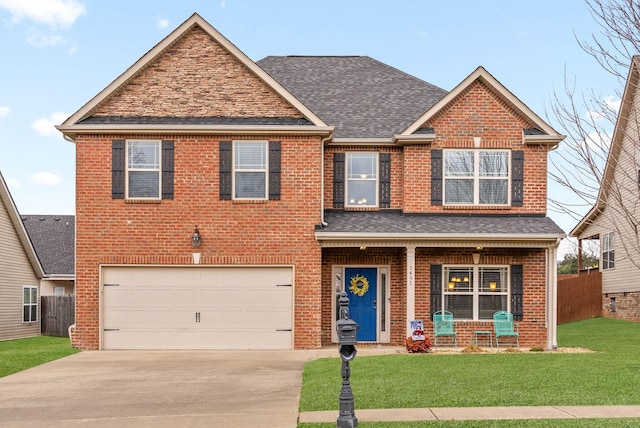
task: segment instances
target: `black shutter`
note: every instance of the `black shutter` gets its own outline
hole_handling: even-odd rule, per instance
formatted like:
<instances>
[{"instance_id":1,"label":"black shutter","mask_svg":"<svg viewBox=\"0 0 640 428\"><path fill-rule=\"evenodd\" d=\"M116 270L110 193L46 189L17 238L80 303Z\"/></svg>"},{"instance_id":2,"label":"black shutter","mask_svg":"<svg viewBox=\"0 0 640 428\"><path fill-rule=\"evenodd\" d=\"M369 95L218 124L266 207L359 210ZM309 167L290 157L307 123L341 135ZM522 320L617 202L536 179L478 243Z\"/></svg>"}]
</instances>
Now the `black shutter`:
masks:
<instances>
[{"instance_id":1,"label":"black shutter","mask_svg":"<svg viewBox=\"0 0 640 428\"><path fill-rule=\"evenodd\" d=\"M520 150L516 151L512 151L512 159L511 182L512 189L511 202L512 206L523 206L524 194L524 151Z\"/></svg>"},{"instance_id":2,"label":"black shutter","mask_svg":"<svg viewBox=\"0 0 640 428\"><path fill-rule=\"evenodd\" d=\"M333 157L333 208L344 208L345 188L345 153L335 153Z\"/></svg>"},{"instance_id":3,"label":"black shutter","mask_svg":"<svg viewBox=\"0 0 640 428\"><path fill-rule=\"evenodd\" d=\"M391 187L391 153L379 153L379 170L380 175L379 182L379 208L390 208L391 197L390 193Z\"/></svg>"},{"instance_id":4,"label":"black shutter","mask_svg":"<svg viewBox=\"0 0 640 428\"><path fill-rule=\"evenodd\" d=\"M232 141L220 141L220 151L219 168L220 188L219 192L220 196L220 200L232 200Z\"/></svg>"},{"instance_id":5,"label":"black shutter","mask_svg":"<svg viewBox=\"0 0 640 428\"><path fill-rule=\"evenodd\" d=\"M436 264L432 264L430 267L430 319L433 320L433 314L438 311L442 309L442 265Z\"/></svg>"},{"instance_id":6,"label":"black shutter","mask_svg":"<svg viewBox=\"0 0 640 428\"><path fill-rule=\"evenodd\" d=\"M162 140L162 199L174 199L174 140Z\"/></svg>"},{"instance_id":7,"label":"black shutter","mask_svg":"<svg viewBox=\"0 0 640 428\"><path fill-rule=\"evenodd\" d=\"M511 265L511 311L513 315L513 319L516 321L522 321L523 317L523 265Z\"/></svg>"},{"instance_id":8,"label":"black shutter","mask_svg":"<svg viewBox=\"0 0 640 428\"><path fill-rule=\"evenodd\" d=\"M125 199L125 193L125 140L112 140L112 199Z\"/></svg>"},{"instance_id":9,"label":"black shutter","mask_svg":"<svg viewBox=\"0 0 640 428\"><path fill-rule=\"evenodd\" d=\"M431 204L434 206L439 206L443 205L443 153L441 149L431 149Z\"/></svg>"},{"instance_id":10,"label":"black shutter","mask_svg":"<svg viewBox=\"0 0 640 428\"><path fill-rule=\"evenodd\" d=\"M281 141L269 141L269 169L268 173L269 177L269 200L280 200L281 196Z\"/></svg>"}]
</instances>

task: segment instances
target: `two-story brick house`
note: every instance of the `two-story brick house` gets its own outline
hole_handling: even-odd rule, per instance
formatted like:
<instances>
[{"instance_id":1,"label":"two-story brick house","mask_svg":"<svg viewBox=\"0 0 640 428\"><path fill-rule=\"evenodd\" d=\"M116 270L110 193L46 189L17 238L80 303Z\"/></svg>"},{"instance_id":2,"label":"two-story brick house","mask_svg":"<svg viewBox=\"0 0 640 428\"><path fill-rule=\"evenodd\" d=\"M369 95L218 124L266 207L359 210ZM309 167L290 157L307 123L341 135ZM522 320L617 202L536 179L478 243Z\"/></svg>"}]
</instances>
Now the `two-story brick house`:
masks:
<instances>
[{"instance_id":1,"label":"two-story brick house","mask_svg":"<svg viewBox=\"0 0 640 428\"><path fill-rule=\"evenodd\" d=\"M520 322L521 345L555 346L555 250L564 233L546 216L546 156L563 138L481 67L449 92L367 57L268 57L255 63L196 13L58 127L76 146L77 186L76 326L72 343L85 349L157 348L317 348L335 342L336 296L341 290L348 290L352 317L360 324L359 342L402 345L412 319L423 319L428 331L432 312L442 309L452 311L458 322L458 343L470 342L472 331L491 329L491 316L495 310L510 310Z\"/></svg>"}]
</instances>

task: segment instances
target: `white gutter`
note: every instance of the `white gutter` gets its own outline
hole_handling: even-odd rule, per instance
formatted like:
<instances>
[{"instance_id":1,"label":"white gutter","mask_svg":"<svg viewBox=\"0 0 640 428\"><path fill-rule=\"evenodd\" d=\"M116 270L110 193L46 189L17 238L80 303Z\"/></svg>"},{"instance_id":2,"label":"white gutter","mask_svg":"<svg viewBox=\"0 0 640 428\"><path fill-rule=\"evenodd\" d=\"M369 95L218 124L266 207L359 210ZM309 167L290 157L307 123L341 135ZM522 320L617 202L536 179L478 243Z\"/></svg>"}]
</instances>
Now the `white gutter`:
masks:
<instances>
[{"instance_id":1,"label":"white gutter","mask_svg":"<svg viewBox=\"0 0 640 428\"><path fill-rule=\"evenodd\" d=\"M315 233L316 239L329 241L334 240L346 240L351 239L356 240L360 239L393 240L458 240L462 241L481 240L520 241L530 241L534 240L549 241L554 241L564 238L566 234L475 234L453 233L370 233L348 232L324 232L320 231Z\"/></svg>"},{"instance_id":2,"label":"white gutter","mask_svg":"<svg viewBox=\"0 0 640 428\"><path fill-rule=\"evenodd\" d=\"M160 133L185 134L214 134L218 133L227 134L262 135L271 134L294 135L307 135L312 134L326 136L331 136L335 127L327 126L304 125L300 126L292 125L287 126L269 125L252 126L244 125L208 125L176 124L158 125L122 124L118 125L110 124L88 124L86 125L59 125L55 127L73 141L78 134L156 134Z\"/></svg>"}]
</instances>

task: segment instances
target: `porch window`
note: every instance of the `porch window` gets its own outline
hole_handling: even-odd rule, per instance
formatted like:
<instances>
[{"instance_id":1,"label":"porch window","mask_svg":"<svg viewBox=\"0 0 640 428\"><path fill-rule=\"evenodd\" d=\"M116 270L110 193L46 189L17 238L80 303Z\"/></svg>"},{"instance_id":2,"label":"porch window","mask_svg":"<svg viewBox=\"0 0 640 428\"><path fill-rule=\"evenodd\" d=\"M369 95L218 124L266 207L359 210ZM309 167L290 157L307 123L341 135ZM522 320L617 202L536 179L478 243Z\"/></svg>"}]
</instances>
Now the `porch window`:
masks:
<instances>
[{"instance_id":1,"label":"porch window","mask_svg":"<svg viewBox=\"0 0 640 428\"><path fill-rule=\"evenodd\" d=\"M615 237L614 232L610 232L603 235L602 244L602 261L601 265L603 270L612 269L615 267Z\"/></svg>"},{"instance_id":2,"label":"porch window","mask_svg":"<svg viewBox=\"0 0 640 428\"><path fill-rule=\"evenodd\" d=\"M127 177L126 181L127 185L127 198L142 199L160 199L161 191L161 141L133 140L129 140L127 143L127 167L126 171Z\"/></svg>"},{"instance_id":3,"label":"porch window","mask_svg":"<svg viewBox=\"0 0 640 428\"><path fill-rule=\"evenodd\" d=\"M346 207L376 207L378 204L377 198L378 180L378 153L371 153L355 152L346 154L347 165L346 172L346 179L347 183L346 194Z\"/></svg>"},{"instance_id":4,"label":"porch window","mask_svg":"<svg viewBox=\"0 0 640 428\"><path fill-rule=\"evenodd\" d=\"M38 303L38 288L31 286L23 286L23 299L22 303L23 311L23 323L37 322Z\"/></svg>"},{"instance_id":5,"label":"porch window","mask_svg":"<svg viewBox=\"0 0 640 428\"><path fill-rule=\"evenodd\" d=\"M444 150L444 204L449 205L509 205L510 152L506 150Z\"/></svg>"},{"instance_id":6,"label":"porch window","mask_svg":"<svg viewBox=\"0 0 640 428\"><path fill-rule=\"evenodd\" d=\"M445 266L443 270L443 309L453 313L455 319L482 320L491 320L494 312L503 310L508 311L509 297L509 276L508 267L504 266Z\"/></svg>"}]
</instances>

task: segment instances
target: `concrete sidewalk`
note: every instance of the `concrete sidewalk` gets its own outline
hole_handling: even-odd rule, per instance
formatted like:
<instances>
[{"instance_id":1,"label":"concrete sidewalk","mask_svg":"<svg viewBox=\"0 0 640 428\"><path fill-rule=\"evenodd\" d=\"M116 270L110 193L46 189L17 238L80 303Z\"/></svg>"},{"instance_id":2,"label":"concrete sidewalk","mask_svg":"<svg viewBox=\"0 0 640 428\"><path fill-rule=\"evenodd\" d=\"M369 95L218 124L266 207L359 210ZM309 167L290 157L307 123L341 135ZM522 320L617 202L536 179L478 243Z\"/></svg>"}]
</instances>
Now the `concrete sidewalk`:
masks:
<instances>
[{"instance_id":1,"label":"concrete sidewalk","mask_svg":"<svg viewBox=\"0 0 640 428\"><path fill-rule=\"evenodd\" d=\"M640 405L625 405L613 406L560 406L500 407L448 408L379 409L356 409L355 414L359 422L424 421L449 420L503 420L526 419L567 419L590 418L640 418ZM299 423L317 423L336 422L339 415L338 411L319 411L315 412L304 412L299 415Z\"/></svg>"}]
</instances>

